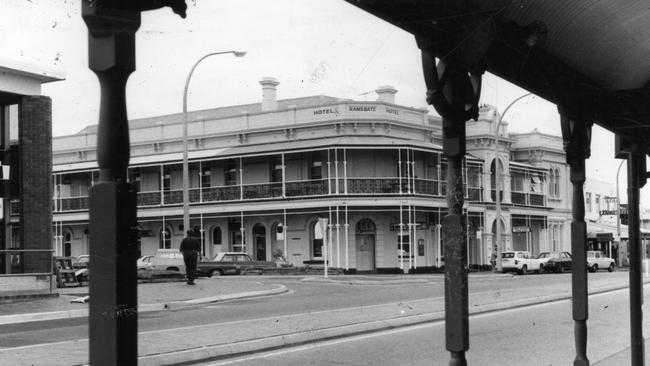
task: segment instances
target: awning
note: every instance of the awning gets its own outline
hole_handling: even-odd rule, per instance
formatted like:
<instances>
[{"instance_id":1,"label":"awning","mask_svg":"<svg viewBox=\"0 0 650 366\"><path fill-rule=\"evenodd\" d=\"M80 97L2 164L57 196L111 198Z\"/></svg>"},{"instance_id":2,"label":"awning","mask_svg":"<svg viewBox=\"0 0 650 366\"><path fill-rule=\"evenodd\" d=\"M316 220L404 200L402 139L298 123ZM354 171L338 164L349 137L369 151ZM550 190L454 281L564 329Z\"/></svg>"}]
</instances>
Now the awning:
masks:
<instances>
[{"instance_id":1,"label":"awning","mask_svg":"<svg viewBox=\"0 0 650 366\"><path fill-rule=\"evenodd\" d=\"M587 222L587 239L595 239L600 242L614 240L617 234L618 229L616 225L607 224L603 223ZM621 238L627 240L628 238L628 225L621 225L620 230L620 234ZM643 237L650 238L650 230L646 229L641 229L641 233Z\"/></svg>"}]
</instances>

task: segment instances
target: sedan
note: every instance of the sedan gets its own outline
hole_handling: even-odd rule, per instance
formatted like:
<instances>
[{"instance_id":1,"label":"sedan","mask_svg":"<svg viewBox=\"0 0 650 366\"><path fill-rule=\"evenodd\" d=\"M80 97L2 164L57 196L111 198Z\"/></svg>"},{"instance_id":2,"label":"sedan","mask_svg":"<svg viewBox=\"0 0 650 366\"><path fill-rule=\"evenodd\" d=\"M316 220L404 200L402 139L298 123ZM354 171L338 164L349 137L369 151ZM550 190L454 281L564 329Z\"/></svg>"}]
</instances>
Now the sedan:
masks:
<instances>
[{"instance_id":1,"label":"sedan","mask_svg":"<svg viewBox=\"0 0 650 366\"><path fill-rule=\"evenodd\" d=\"M224 252L218 254L211 260L201 259L197 266L197 272L198 276L209 276L207 277L218 276L228 274L243 274L249 272L255 272L259 274L263 273L265 269L276 268L276 263L268 261L259 261L253 260L247 253L233 252Z\"/></svg>"},{"instance_id":2,"label":"sedan","mask_svg":"<svg viewBox=\"0 0 650 366\"><path fill-rule=\"evenodd\" d=\"M151 259L152 261L153 256L151 255L146 255L148 256L143 256L138 259L136 263L137 269L140 270L146 270L151 268L152 264Z\"/></svg>"},{"instance_id":3,"label":"sedan","mask_svg":"<svg viewBox=\"0 0 650 366\"><path fill-rule=\"evenodd\" d=\"M543 268L547 271L553 271L557 273L562 273L566 270L571 270L572 257L569 252L543 252L537 257L546 261Z\"/></svg>"}]
</instances>

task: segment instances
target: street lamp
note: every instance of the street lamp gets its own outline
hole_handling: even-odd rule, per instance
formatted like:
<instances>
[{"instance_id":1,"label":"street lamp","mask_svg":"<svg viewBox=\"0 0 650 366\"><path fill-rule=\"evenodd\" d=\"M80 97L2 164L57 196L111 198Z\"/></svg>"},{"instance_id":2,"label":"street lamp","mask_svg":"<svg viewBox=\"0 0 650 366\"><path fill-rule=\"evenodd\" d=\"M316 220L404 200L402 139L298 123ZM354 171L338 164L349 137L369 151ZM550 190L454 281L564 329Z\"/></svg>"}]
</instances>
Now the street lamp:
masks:
<instances>
[{"instance_id":1,"label":"street lamp","mask_svg":"<svg viewBox=\"0 0 650 366\"><path fill-rule=\"evenodd\" d=\"M207 54L202 57L194 64L186 78L183 96L183 161L182 165L183 175L182 183L183 193L183 230L187 231L190 227L189 212L189 178L188 155L188 142L187 103L187 98L189 82L194 71L201 61L211 56L231 53L238 57L244 57L247 53L243 51L236 51L232 50L230 51L213 52Z\"/></svg>"},{"instance_id":2,"label":"street lamp","mask_svg":"<svg viewBox=\"0 0 650 366\"><path fill-rule=\"evenodd\" d=\"M505 108L504 112L500 115L495 130L494 159L495 167L495 181L496 185L495 189L496 211L496 243L498 247L496 262L496 270L502 270L502 259L500 255L502 251L501 236L501 184L499 166L498 152L499 130L504 117L509 109L518 101L528 96L532 95L532 93L527 93L520 96L514 100Z\"/></svg>"}]
</instances>

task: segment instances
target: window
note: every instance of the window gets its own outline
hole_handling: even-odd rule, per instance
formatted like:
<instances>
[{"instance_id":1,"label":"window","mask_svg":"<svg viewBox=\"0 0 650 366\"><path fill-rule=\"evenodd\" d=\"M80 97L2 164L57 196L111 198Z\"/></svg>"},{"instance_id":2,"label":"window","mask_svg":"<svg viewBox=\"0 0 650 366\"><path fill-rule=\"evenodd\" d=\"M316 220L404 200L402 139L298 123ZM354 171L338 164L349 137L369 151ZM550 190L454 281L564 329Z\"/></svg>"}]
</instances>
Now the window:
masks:
<instances>
[{"instance_id":1,"label":"window","mask_svg":"<svg viewBox=\"0 0 650 366\"><path fill-rule=\"evenodd\" d=\"M226 186L230 186L237 185L237 165L235 160L229 160L225 162L224 171L224 178L225 184Z\"/></svg>"},{"instance_id":2,"label":"window","mask_svg":"<svg viewBox=\"0 0 650 366\"><path fill-rule=\"evenodd\" d=\"M276 159L272 159L271 162L271 182L282 182L283 178L283 168L281 160Z\"/></svg>"},{"instance_id":3,"label":"window","mask_svg":"<svg viewBox=\"0 0 650 366\"><path fill-rule=\"evenodd\" d=\"M165 169L164 167L163 180L163 191L170 191L171 189L171 173L168 167L166 167Z\"/></svg>"},{"instance_id":4,"label":"window","mask_svg":"<svg viewBox=\"0 0 650 366\"><path fill-rule=\"evenodd\" d=\"M201 187L203 188L207 188L211 187L211 170L210 166L203 166L201 169Z\"/></svg>"},{"instance_id":5,"label":"window","mask_svg":"<svg viewBox=\"0 0 650 366\"><path fill-rule=\"evenodd\" d=\"M229 238L229 242L231 251L236 252L244 252L244 244L242 236L241 223L240 219L231 219L228 224Z\"/></svg>"},{"instance_id":6,"label":"window","mask_svg":"<svg viewBox=\"0 0 650 366\"><path fill-rule=\"evenodd\" d=\"M398 258L405 257L409 258L410 254L410 236L408 235L399 235L399 233L397 239L398 246L397 251L398 249Z\"/></svg>"},{"instance_id":7,"label":"window","mask_svg":"<svg viewBox=\"0 0 650 366\"><path fill-rule=\"evenodd\" d=\"M310 174L309 178L312 180L319 180L323 178L323 174L322 173L323 169L322 165L322 161L312 161L312 162L310 170Z\"/></svg>"},{"instance_id":8,"label":"window","mask_svg":"<svg viewBox=\"0 0 650 366\"><path fill-rule=\"evenodd\" d=\"M64 236L63 251L63 256L66 257L70 257L72 254L72 236L70 232L66 232Z\"/></svg>"},{"instance_id":9,"label":"window","mask_svg":"<svg viewBox=\"0 0 650 366\"><path fill-rule=\"evenodd\" d=\"M554 173L555 178L554 187L554 191L555 197L560 197L560 171L557 169L555 169Z\"/></svg>"},{"instance_id":10,"label":"window","mask_svg":"<svg viewBox=\"0 0 650 366\"><path fill-rule=\"evenodd\" d=\"M536 174L532 174L534 175L531 175L530 192L541 192L541 181L540 177Z\"/></svg>"},{"instance_id":11,"label":"window","mask_svg":"<svg viewBox=\"0 0 650 366\"><path fill-rule=\"evenodd\" d=\"M215 245L221 245L222 243L222 232L220 227L218 226L216 227L214 227L212 233L212 244Z\"/></svg>"},{"instance_id":12,"label":"window","mask_svg":"<svg viewBox=\"0 0 650 366\"><path fill-rule=\"evenodd\" d=\"M591 194L590 192L586 192L585 194L586 202L586 208L587 212L591 212L592 211L591 198Z\"/></svg>"},{"instance_id":13,"label":"window","mask_svg":"<svg viewBox=\"0 0 650 366\"><path fill-rule=\"evenodd\" d=\"M322 225L320 225L318 221L315 221L313 225L312 251L312 258L323 258L323 246L325 235Z\"/></svg>"},{"instance_id":14,"label":"window","mask_svg":"<svg viewBox=\"0 0 650 366\"><path fill-rule=\"evenodd\" d=\"M162 249L171 249L171 232L168 228L164 228L163 230L162 228L159 234L159 248Z\"/></svg>"},{"instance_id":15,"label":"window","mask_svg":"<svg viewBox=\"0 0 650 366\"><path fill-rule=\"evenodd\" d=\"M141 192L141 173L140 168L135 168L130 171L129 178L130 183L134 186L136 192Z\"/></svg>"},{"instance_id":16,"label":"window","mask_svg":"<svg viewBox=\"0 0 650 366\"><path fill-rule=\"evenodd\" d=\"M596 210L599 211L600 211L600 198L601 196L597 194L596 196L595 194L595 202Z\"/></svg>"}]
</instances>

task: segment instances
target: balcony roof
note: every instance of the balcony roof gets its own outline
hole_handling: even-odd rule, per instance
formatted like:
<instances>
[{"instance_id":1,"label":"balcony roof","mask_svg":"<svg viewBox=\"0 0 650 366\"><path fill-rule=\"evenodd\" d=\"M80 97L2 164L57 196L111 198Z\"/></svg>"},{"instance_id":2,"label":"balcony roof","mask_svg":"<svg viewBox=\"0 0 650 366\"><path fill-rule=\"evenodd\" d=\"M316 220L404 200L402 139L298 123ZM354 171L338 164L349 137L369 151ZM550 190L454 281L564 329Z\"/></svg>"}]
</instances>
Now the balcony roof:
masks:
<instances>
[{"instance_id":1,"label":"balcony roof","mask_svg":"<svg viewBox=\"0 0 650 366\"><path fill-rule=\"evenodd\" d=\"M572 1L556 0L530 1L492 0L347 0L348 2L413 34L424 44L434 49L436 57L445 57L454 54L469 70L480 65L490 72L556 104L561 105L620 135L646 144L650 135L650 31L650 9L647 0L594 0Z\"/></svg>"}]
</instances>

